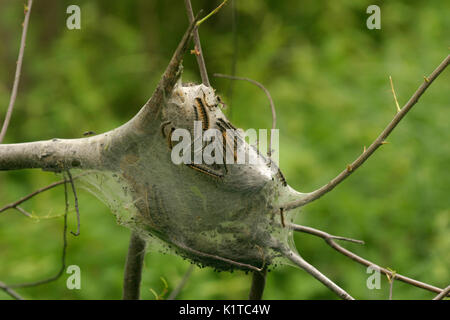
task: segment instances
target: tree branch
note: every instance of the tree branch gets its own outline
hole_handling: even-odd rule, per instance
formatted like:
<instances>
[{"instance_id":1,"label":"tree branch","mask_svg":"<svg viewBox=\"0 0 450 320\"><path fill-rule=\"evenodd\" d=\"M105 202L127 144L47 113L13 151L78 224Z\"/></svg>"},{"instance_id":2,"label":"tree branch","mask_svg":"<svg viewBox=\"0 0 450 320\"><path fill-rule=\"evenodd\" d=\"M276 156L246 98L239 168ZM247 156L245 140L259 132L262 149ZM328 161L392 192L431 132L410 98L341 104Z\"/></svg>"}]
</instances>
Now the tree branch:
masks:
<instances>
[{"instance_id":1,"label":"tree branch","mask_svg":"<svg viewBox=\"0 0 450 320\"><path fill-rule=\"evenodd\" d=\"M276 112L274 103L270 93L261 83L252 79L244 77L242 77L227 75L218 73L214 73L213 77L228 78L226 79L237 80L241 80L249 82L255 85L261 89L266 95L270 105L272 116L272 130L276 130ZM272 134L271 134L268 151L268 155L270 158L272 151Z\"/></svg>"},{"instance_id":2,"label":"tree branch","mask_svg":"<svg viewBox=\"0 0 450 320\"><path fill-rule=\"evenodd\" d=\"M265 268L260 272L254 272L253 271L251 288L249 294L249 300L262 300L264 290L265 286L267 273L267 269Z\"/></svg>"},{"instance_id":3,"label":"tree branch","mask_svg":"<svg viewBox=\"0 0 450 320\"><path fill-rule=\"evenodd\" d=\"M333 282L329 279L313 266L307 262L298 254L287 247L283 247L279 249L281 249L286 258L287 258L302 269L304 270L315 278L336 294L342 299L347 300L354 300L354 298L348 294L348 293Z\"/></svg>"},{"instance_id":4,"label":"tree branch","mask_svg":"<svg viewBox=\"0 0 450 320\"><path fill-rule=\"evenodd\" d=\"M152 122L156 120L162 105L167 97L169 97L180 75L182 59L187 49L187 45L191 37L192 31L198 18L190 25L178 46L153 95L135 117L120 127L108 132L95 136L78 139L54 139L50 140L16 144L0 145L0 170L10 170L34 168L41 168L56 171L75 168L80 169L94 169L105 170L117 168L119 159L116 155L116 151L124 146L128 146L136 140L136 136L146 136L157 131L159 127Z\"/></svg>"},{"instance_id":5,"label":"tree branch","mask_svg":"<svg viewBox=\"0 0 450 320\"><path fill-rule=\"evenodd\" d=\"M0 144L1 144L6 134L12 114L17 95L18 88L20 80L22 66L27 33L32 4L33 0L28 0L28 4L25 8L25 16L24 20L20 46L15 75L12 91L6 115L0 134Z\"/></svg>"},{"instance_id":6,"label":"tree branch","mask_svg":"<svg viewBox=\"0 0 450 320\"><path fill-rule=\"evenodd\" d=\"M201 44L198 30L198 26L196 26L193 31L193 37L194 43L196 50L196 58L198 65L202 81L203 84L209 87L211 86L210 84L208 75L205 63ZM188 17L190 23L194 23L194 16L192 7L191 2L190 0L185 0L185 5Z\"/></svg>"},{"instance_id":7,"label":"tree branch","mask_svg":"<svg viewBox=\"0 0 450 320\"><path fill-rule=\"evenodd\" d=\"M107 144L107 140L105 134L97 136L78 139L54 139L45 141L41 141L13 144L0 144L0 170L12 170L36 168L41 168L52 171L60 171L73 168L82 169L90 169L105 168L105 164L102 160L104 149Z\"/></svg>"},{"instance_id":8,"label":"tree branch","mask_svg":"<svg viewBox=\"0 0 450 320\"><path fill-rule=\"evenodd\" d=\"M280 206L287 210L293 209L307 204L318 199L332 190L354 172L384 143L386 139L398 124L417 102L419 99L432 83L450 63L450 55L443 60L437 68L433 71L429 77L425 77L424 81L401 110L395 115L393 119L371 145L353 162L343 171L337 176L325 185L314 191L301 196L301 199Z\"/></svg>"},{"instance_id":9,"label":"tree branch","mask_svg":"<svg viewBox=\"0 0 450 320\"><path fill-rule=\"evenodd\" d=\"M434 296L433 300L442 300L442 299L450 294L450 285L448 286L443 290L435 297Z\"/></svg>"},{"instance_id":10,"label":"tree branch","mask_svg":"<svg viewBox=\"0 0 450 320\"><path fill-rule=\"evenodd\" d=\"M8 285L2 284L0 281L0 288L6 291L6 292L14 297L15 292L10 289L15 288L21 288L37 286L51 282L57 280L63 273L65 269L66 263L67 241L67 219L69 204L68 200L67 187L67 180L64 175L64 183L65 205L64 221L63 232L63 246L61 260L61 267L59 271L55 275L45 279L36 281L16 284Z\"/></svg>"},{"instance_id":11,"label":"tree branch","mask_svg":"<svg viewBox=\"0 0 450 320\"><path fill-rule=\"evenodd\" d=\"M1 208L0 209L0 213L9 209L16 208L18 208L19 205L37 195L48 190L65 183L66 182L63 178L63 180L58 181L48 185L33 192L25 196L14 202L8 204ZM74 176L73 179L74 180L86 174L79 174L81 175Z\"/></svg>"},{"instance_id":12,"label":"tree branch","mask_svg":"<svg viewBox=\"0 0 450 320\"><path fill-rule=\"evenodd\" d=\"M385 268L381 267L374 263L361 257L337 244L334 240L336 239L345 240L341 237L337 237L329 234L323 231L312 228L294 224L288 224L294 231L304 232L324 239L327 244L340 253L359 263L368 267L373 266L377 267L382 273L388 276L392 277L393 273L389 270ZM396 273L394 278L401 281L426 290L438 293L442 292L443 290L437 287L418 281L400 274Z\"/></svg>"},{"instance_id":13,"label":"tree branch","mask_svg":"<svg viewBox=\"0 0 450 320\"><path fill-rule=\"evenodd\" d=\"M159 126L155 127L152 123L158 116L165 99L170 96L173 89L181 74L182 68L181 64L188 47L188 45L192 37L192 32L198 20L198 15L190 24L178 46L171 59L153 95L139 112L130 122L135 123L135 126L130 127L131 131L126 135L131 135L135 134L136 129L142 134L151 133L158 130Z\"/></svg>"},{"instance_id":14,"label":"tree branch","mask_svg":"<svg viewBox=\"0 0 450 320\"><path fill-rule=\"evenodd\" d=\"M6 293L12 297L17 300L24 300L24 298L12 289L7 285L0 281L0 289L1 289Z\"/></svg>"},{"instance_id":15,"label":"tree branch","mask_svg":"<svg viewBox=\"0 0 450 320\"><path fill-rule=\"evenodd\" d=\"M190 265L179 284L176 287L171 293L167 299L168 300L174 300L178 295L186 284L190 277L194 269L194 265Z\"/></svg>"},{"instance_id":16,"label":"tree branch","mask_svg":"<svg viewBox=\"0 0 450 320\"><path fill-rule=\"evenodd\" d=\"M126 260L124 277L123 288L123 300L139 300L140 296L140 288L142 272L143 265L145 254L146 244L144 240L134 231L132 231L130 239L129 247L127 256Z\"/></svg>"}]
</instances>

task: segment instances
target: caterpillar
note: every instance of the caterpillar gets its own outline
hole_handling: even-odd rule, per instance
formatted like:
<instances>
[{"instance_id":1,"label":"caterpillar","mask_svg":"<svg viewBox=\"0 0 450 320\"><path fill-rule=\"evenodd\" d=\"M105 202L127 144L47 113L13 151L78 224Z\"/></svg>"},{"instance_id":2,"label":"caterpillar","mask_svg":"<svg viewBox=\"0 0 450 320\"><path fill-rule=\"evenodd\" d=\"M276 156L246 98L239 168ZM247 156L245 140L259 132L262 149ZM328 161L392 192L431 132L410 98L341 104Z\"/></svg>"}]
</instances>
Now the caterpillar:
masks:
<instances>
[{"instance_id":1,"label":"caterpillar","mask_svg":"<svg viewBox=\"0 0 450 320\"><path fill-rule=\"evenodd\" d=\"M226 152L226 147L228 144L229 150L233 150L233 154L234 162L238 161L237 160L237 138L235 133L234 138L234 146L231 146L228 138L227 135L225 126L221 123L227 124L224 120L219 118L216 124L219 128L222 134L222 135L224 142L224 147L223 145L224 153L223 155L225 164L226 160L225 156ZM227 125L228 129L230 129L229 125L228 127Z\"/></svg>"},{"instance_id":2,"label":"caterpillar","mask_svg":"<svg viewBox=\"0 0 450 320\"><path fill-rule=\"evenodd\" d=\"M176 129L172 127L170 130L170 131L167 137L167 142L170 149L172 150L173 147L172 142L172 135L175 130Z\"/></svg>"},{"instance_id":3,"label":"caterpillar","mask_svg":"<svg viewBox=\"0 0 450 320\"><path fill-rule=\"evenodd\" d=\"M280 169L278 167L278 175L281 181L282 181L282 184L285 188L287 185L287 183L285 178Z\"/></svg>"},{"instance_id":4,"label":"caterpillar","mask_svg":"<svg viewBox=\"0 0 450 320\"><path fill-rule=\"evenodd\" d=\"M284 208L281 207L279 213L280 211L280 215L281 223L284 229L286 227L284 217Z\"/></svg>"},{"instance_id":5,"label":"caterpillar","mask_svg":"<svg viewBox=\"0 0 450 320\"><path fill-rule=\"evenodd\" d=\"M199 165L191 164L185 164L190 168L191 168L200 172L211 176L215 178L223 178L223 175L215 172L206 168L198 166Z\"/></svg>"},{"instance_id":6,"label":"caterpillar","mask_svg":"<svg viewBox=\"0 0 450 320\"><path fill-rule=\"evenodd\" d=\"M208 130L209 128L209 120L207 112L204 104L201 98L196 98L195 100L197 109L196 112L198 112L197 116L200 116L200 120L202 121L202 126L203 130Z\"/></svg>"}]
</instances>

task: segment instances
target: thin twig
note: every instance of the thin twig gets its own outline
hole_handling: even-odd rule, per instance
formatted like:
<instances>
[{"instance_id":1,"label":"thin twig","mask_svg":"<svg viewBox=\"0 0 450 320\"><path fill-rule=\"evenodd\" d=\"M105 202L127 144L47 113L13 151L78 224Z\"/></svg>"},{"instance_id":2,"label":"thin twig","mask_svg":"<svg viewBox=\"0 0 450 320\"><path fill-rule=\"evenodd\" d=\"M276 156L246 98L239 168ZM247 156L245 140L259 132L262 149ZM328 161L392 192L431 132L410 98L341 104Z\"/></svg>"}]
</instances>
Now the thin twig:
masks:
<instances>
[{"instance_id":1,"label":"thin twig","mask_svg":"<svg viewBox=\"0 0 450 320\"><path fill-rule=\"evenodd\" d=\"M383 144L384 144L386 139L404 117L417 102L419 99L432 83L450 63L450 54L441 63L420 86L401 110L401 111L396 114L393 119L376 139L359 157L337 176L325 185L314 191L305 195L301 199L282 205L287 211L307 204L322 197L325 194L332 190L354 172Z\"/></svg>"},{"instance_id":2,"label":"thin twig","mask_svg":"<svg viewBox=\"0 0 450 320\"><path fill-rule=\"evenodd\" d=\"M185 273L181 281L171 293L167 299L168 300L175 300L176 298L184 287L189 279L194 269L194 265L190 265L188 269Z\"/></svg>"},{"instance_id":3,"label":"thin twig","mask_svg":"<svg viewBox=\"0 0 450 320\"><path fill-rule=\"evenodd\" d=\"M232 11L231 20L233 39L232 46L233 48L231 60L231 65L230 76L236 76L237 64L238 48L237 25L237 15L236 0L231 0ZM231 81L228 88L227 92L227 96L229 100L228 117L232 119L233 91L234 87L234 83L235 82Z\"/></svg>"},{"instance_id":4,"label":"thin twig","mask_svg":"<svg viewBox=\"0 0 450 320\"><path fill-rule=\"evenodd\" d=\"M157 118L166 98L172 94L172 91L178 80L181 74L182 68L182 62L185 54L188 48L188 45L193 35L193 31L195 27L196 21L198 21L198 14L189 25L186 31L178 45L156 88L150 99L146 103L145 105L141 110L131 121L137 121L136 126L143 132L152 132L153 128L152 122ZM135 134L136 128L133 127L132 133Z\"/></svg>"},{"instance_id":5,"label":"thin twig","mask_svg":"<svg viewBox=\"0 0 450 320\"><path fill-rule=\"evenodd\" d=\"M80 216L78 204L78 199L77 195L76 190L72 176L69 169L66 170L69 179L74 197L74 202L76 211L77 219L77 230L75 234L72 230L71 233L71 234L75 236L79 236L80 232Z\"/></svg>"},{"instance_id":6,"label":"thin twig","mask_svg":"<svg viewBox=\"0 0 450 320\"><path fill-rule=\"evenodd\" d=\"M365 242L361 240L354 239L346 237L332 235L323 231L310 227L294 224L289 224L289 227L293 229L295 231L306 233L320 237L324 239L342 240L345 241L361 244L365 244Z\"/></svg>"},{"instance_id":7,"label":"thin twig","mask_svg":"<svg viewBox=\"0 0 450 320\"><path fill-rule=\"evenodd\" d=\"M202 83L206 86L210 87L210 84L204 59L198 30L198 22L200 21L197 21L196 26L193 31L193 38L195 47L198 52L196 56L197 61L202 81ZM185 4L187 13L188 14L189 22L192 23L194 22L194 16L192 7L191 2L190 0L184 0Z\"/></svg>"},{"instance_id":8,"label":"thin twig","mask_svg":"<svg viewBox=\"0 0 450 320\"><path fill-rule=\"evenodd\" d=\"M201 25L202 23L208 19L213 15L217 13L227 2L229 0L224 0L220 5L203 18L196 23L196 25L197 27Z\"/></svg>"},{"instance_id":9,"label":"thin twig","mask_svg":"<svg viewBox=\"0 0 450 320\"><path fill-rule=\"evenodd\" d=\"M395 276L393 278L389 280L390 287L389 290L389 300L392 300L393 296L393 287Z\"/></svg>"},{"instance_id":10,"label":"thin twig","mask_svg":"<svg viewBox=\"0 0 450 320\"><path fill-rule=\"evenodd\" d=\"M432 299L434 300L442 300L442 299L450 294L450 285L448 286L440 292L437 296Z\"/></svg>"},{"instance_id":11,"label":"thin twig","mask_svg":"<svg viewBox=\"0 0 450 320\"><path fill-rule=\"evenodd\" d=\"M269 91L259 82L249 78L243 77L234 76L217 73L214 73L213 76L216 77L225 78L233 80L241 80L249 82L259 87L266 95L269 101L272 115L272 130L276 130L276 112L274 103ZM269 144L268 156L270 157L272 152L272 133L271 136Z\"/></svg>"},{"instance_id":12,"label":"thin twig","mask_svg":"<svg viewBox=\"0 0 450 320\"><path fill-rule=\"evenodd\" d=\"M319 237L324 239L327 244L337 251L355 261L363 265L367 266L374 266L378 268L383 274L392 276L392 272L385 268L381 267L374 263L361 257L337 244L334 240L334 236L331 235L323 231L319 230L309 227L302 226L294 224L290 224L290 227L295 231L305 232ZM395 275L396 279L401 281L415 286L432 292L440 293L443 290L439 288L396 273ZM306 227L309 232L304 231Z\"/></svg>"},{"instance_id":13,"label":"thin twig","mask_svg":"<svg viewBox=\"0 0 450 320\"><path fill-rule=\"evenodd\" d=\"M388 278L389 286L389 300L392 300L393 296L393 289L394 281L396 277L397 272L389 268L386 268L392 273L390 274L386 274L387 280Z\"/></svg>"},{"instance_id":14,"label":"thin twig","mask_svg":"<svg viewBox=\"0 0 450 320\"><path fill-rule=\"evenodd\" d=\"M395 91L393 83L392 78L390 75L389 77L391 89L394 99L396 106L397 112L400 112L401 110L401 109L398 102Z\"/></svg>"},{"instance_id":15,"label":"thin twig","mask_svg":"<svg viewBox=\"0 0 450 320\"><path fill-rule=\"evenodd\" d=\"M2 289L6 293L12 297L17 300L24 300L24 298L12 289L9 286L2 282L0 282L0 289Z\"/></svg>"},{"instance_id":16,"label":"thin twig","mask_svg":"<svg viewBox=\"0 0 450 320\"><path fill-rule=\"evenodd\" d=\"M62 275L65 269L66 263L67 241L67 220L69 204L68 200L67 185L67 180L64 175L64 180L65 208L64 218L63 235L63 247L61 259L62 264L60 269L57 274L49 278L37 281L25 283L9 285L9 288L22 288L42 285L56 280Z\"/></svg>"},{"instance_id":17,"label":"thin twig","mask_svg":"<svg viewBox=\"0 0 450 320\"><path fill-rule=\"evenodd\" d=\"M13 209L15 209L24 215L30 218L32 218L32 214L31 214L22 208L18 206L17 206Z\"/></svg>"},{"instance_id":18,"label":"thin twig","mask_svg":"<svg viewBox=\"0 0 450 320\"><path fill-rule=\"evenodd\" d=\"M296 265L307 272L344 300L354 300L354 298L332 281L324 275L318 270L313 266L307 262L298 254L287 247L280 248L287 259L288 258L290 260Z\"/></svg>"},{"instance_id":19,"label":"thin twig","mask_svg":"<svg viewBox=\"0 0 450 320\"><path fill-rule=\"evenodd\" d=\"M65 179L58 181L41 188L25 196L14 202L8 204L1 208L0 209L0 213L9 209L18 208L19 205L37 195L48 190L65 183ZM82 176L87 174L88 173L84 173L73 177L73 180L77 179Z\"/></svg>"},{"instance_id":20,"label":"thin twig","mask_svg":"<svg viewBox=\"0 0 450 320\"><path fill-rule=\"evenodd\" d=\"M12 114L17 95L18 88L20 80L23 59L26 42L26 39L29 21L31 10L33 0L28 0L28 3L25 9L25 16L24 20L20 46L15 75L12 91L8 107L6 115L0 134L0 144L1 144L6 134Z\"/></svg>"}]
</instances>

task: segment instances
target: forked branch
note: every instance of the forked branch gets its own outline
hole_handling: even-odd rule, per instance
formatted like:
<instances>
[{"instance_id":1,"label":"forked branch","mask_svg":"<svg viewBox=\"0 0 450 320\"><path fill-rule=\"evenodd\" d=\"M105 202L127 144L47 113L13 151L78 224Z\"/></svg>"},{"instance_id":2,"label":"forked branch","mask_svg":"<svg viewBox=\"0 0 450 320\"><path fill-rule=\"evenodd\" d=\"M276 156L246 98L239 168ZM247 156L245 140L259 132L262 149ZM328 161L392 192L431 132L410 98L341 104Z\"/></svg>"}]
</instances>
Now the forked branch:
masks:
<instances>
[{"instance_id":1,"label":"forked branch","mask_svg":"<svg viewBox=\"0 0 450 320\"><path fill-rule=\"evenodd\" d=\"M16 284L7 285L0 281L0 289L1 289L14 298L18 300L24 300L18 293L13 290L15 288L19 288L32 287L41 285L49 283L59 279L64 272L66 264L67 240L67 220L69 204L68 200L67 185L67 179L64 175L63 185L64 183L65 207L64 219L63 234L63 246L61 260L61 267L55 275L45 279L36 281Z\"/></svg>"},{"instance_id":2,"label":"forked branch","mask_svg":"<svg viewBox=\"0 0 450 320\"><path fill-rule=\"evenodd\" d=\"M123 289L123 300L139 300L140 296L140 289L142 273L143 264L145 255L146 246L146 242L134 231L132 231L130 239L129 247L126 260L124 276Z\"/></svg>"},{"instance_id":3,"label":"forked branch","mask_svg":"<svg viewBox=\"0 0 450 320\"><path fill-rule=\"evenodd\" d=\"M323 231L312 228L294 224L290 224L289 227L295 231L307 233L324 239L327 244L340 253L357 262L368 267L370 266L375 267L382 273L388 276L393 277L393 273L389 269L381 267L374 263L361 257L339 245L335 240L345 240L349 241L351 239L342 237L334 236L330 234ZM443 290L439 288L417 280L395 273L395 279L409 284L429 291L439 293L443 292Z\"/></svg>"}]
</instances>

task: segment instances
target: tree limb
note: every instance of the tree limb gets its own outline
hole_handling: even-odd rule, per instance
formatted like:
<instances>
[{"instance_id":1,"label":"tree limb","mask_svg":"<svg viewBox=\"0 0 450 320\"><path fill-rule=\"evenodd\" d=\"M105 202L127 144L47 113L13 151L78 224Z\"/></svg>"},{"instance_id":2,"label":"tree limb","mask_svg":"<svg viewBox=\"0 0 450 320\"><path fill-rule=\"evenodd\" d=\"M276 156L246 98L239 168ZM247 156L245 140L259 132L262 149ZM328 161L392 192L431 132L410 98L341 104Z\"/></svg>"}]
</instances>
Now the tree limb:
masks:
<instances>
[{"instance_id":1,"label":"tree limb","mask_svg":"<svg viewBox=\"0 0 450 320\"><path fill-rule=\"evenodd\" d=\"M320 230L295 224L288 224L294 231L303 232L319 237L325 240L327 244L340 253L359 263L368 267L373 266L377 267L381 273L392 277L393 273L386 268L381 267L374 263L361 257L337 244L334 240L337 239L343 240L348 238L337 237ZM395 279L429 291L439 293L443 291L443 290L439 288L396 273L395 275Z\"/></svg>"},{"instance_id":2,"label":"tree limb","mask_svg":"<svg viewBox=\"0 0 450 320\"><path fill-rule=\"evenodd\" d=\"M286 257L292 262L311 275L323 284L329 289L336 294L342 299L347 300L354 300L354 298L332 281L329 279L313 266L306 261L297 253L286 247L282 247L281 249Z\"/></svg>"},{"instance_id":3,"label":"tree limb","mask_svg":"<svg viewBox=\"0 0 450 320\"><path fill-rule=\"evenodd\" d=\"M139 300L140 296L140 288L143 264L145 255L146 243L135 231L132 231L130 239L129 247L127 256L126 260L124 277L123 288L123 300Z\"/></svg>"},{"instance_id":4,"label":"tree limb","mask_svg":"<svg viewBox=\"0 0 450 320\"><path fill-rule=\"evenodd\" d=\"M17 300L24 300L24 298L12 289L7 285L2 282L0 282L0 289L1 289L6 293L12 297Z\"/></svg>"},{"instance_id":5,"label":"tree limb","mask_svg":"<svg viewBox=\"0 0 450 320\"><path fill-rule=\"evenodd\" d=\"M16 298L21 296L15 297L14 294L17 295L14 291L10 290L13 288L21 288L38 286L44 284L57 280L63 273L65 269L66 263L67 241L67 219L69 204L68 200L67 187L67 180L64 175L64 183L65 205L64 221L63 232L63 246L61 260L61 267L55 275L45 279L36 281L16 284L6 285L0 282L0 288L7 292L9 294Z\"/></svg>"},{"instance_id":6,"label":"tree limb","mask_svg":"<svg viewBox=\"0 0 450 320\"><path fill-rule=\"evenodd\" d=\"M450 294L450 285L448 286L443 290L435 297L434 296L433 300L442 300L442 299Z\"/></svg>"},{"instance_id":7,"label":"tree limb","mask_svg":"<svg viewBox=\"0 0 450 320\"><path fill-rule=\"evenodd\" d=\"M194 265L190 265L179 284L176 287L171 293L167 299L168 300L174 300L178 295L186 284L190 277L194 269Z\"/></svg>"},{"instance_id":8,"label":"tree limb","mask_svg":"<svg viewBox=\"0 0 450 320\"><path fill-rule=\"evenodd\" d=\"M198 65L202 81L203 84L209 87L211 86L210 84L208 75L205 63L201 44L198 30L198 26L196 26L193 31L193 38L196 51L196 58ZM190 23L194 23L194 16L192 7L191 2L190 0L185 0L185 5L188 17Z\"/></svg>"},{"instance_id":9,"label":"tree limb","mask_svg":"<svg viewBox=\"0 0 450 320\"><path fill-rule=\"evenodd\" d=\"M424 81L401 110L395 115L393 119L371 145L354 161L343 171L337 176L325 185L314 191L301 196L301 199L282 205L280 206L287 210L293 209L307 204L318 199L332 190L354 172L384 143L386 139L398 124L417 102L419 99L432 83L450 63L450 54L439 65Z\"/></svg>"},{"instance_id":10,"label":"tree limb","mask_svg":"<svg viewBox=\"0 0 450 320\"><path fill-rule=\"evenodd\" d=\"M25 143L0 145L0 170L12 170L34 168L42 168L47 170L58 171L76 168L81 169L92 169L105 170L117 168L119 159L116 155L117 149L122 150L124 146L129 146L135 142L137 137L147 136L160 128L154 123L166 98L169 97L181 73L181 67L182 59L187 49L188 43L191 38L192 31L198 18L190 25L178 46L155 91L150 99L132 119L125 124L111 131L95 136L78 139L56 139Z\"/></svg>"},{"instance_id":11,"label":"tree limb","mask_svg":"<svg viewBox=\"0 0 450 320\"><path fill-rule=\"evenodd\" d=\"M12 114L17 95L18 88L20 80L22 66L27 33L32 4L33 0L28 0L28 4L25 8L25 18L23 23L23 27L20 46L18 58L16 68L15 77L9 104L2 128L0 132L0 144L1 144L6 134Z\"/></svg>"},{"instance_id":12,"label":"tree limb","mask_svg":"<svg viewBox=\"0 0 450 320\"><path fill-rule=\"evenodd\" d=\"M9 209L18 208L19 205L37 195L48 190L65 183L66 182L63 178L63 180L58 181L41 188L21 198L20 199L8 204L1 208L0 209L0 213ZM74 176L73 179L74 180L84 175L85 174L79 174L81 175Z\"/></svg>"},{"instance_id":13,"label":"tree limb","mask_svg":"<svg viewBox=\"0 0 450 320\"><path fill-rule=\"evenodd\" d=\"M253 272L252 277L252 281L251 288L249 294L249 300L262 300L264 290L265 286L267 273L267 269L265 268L260 272Z\"/></svg>"}]
</instances>

